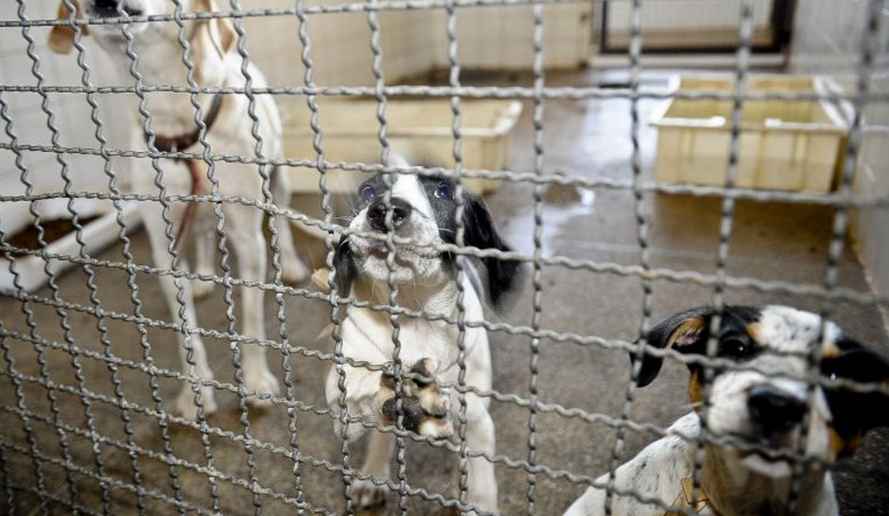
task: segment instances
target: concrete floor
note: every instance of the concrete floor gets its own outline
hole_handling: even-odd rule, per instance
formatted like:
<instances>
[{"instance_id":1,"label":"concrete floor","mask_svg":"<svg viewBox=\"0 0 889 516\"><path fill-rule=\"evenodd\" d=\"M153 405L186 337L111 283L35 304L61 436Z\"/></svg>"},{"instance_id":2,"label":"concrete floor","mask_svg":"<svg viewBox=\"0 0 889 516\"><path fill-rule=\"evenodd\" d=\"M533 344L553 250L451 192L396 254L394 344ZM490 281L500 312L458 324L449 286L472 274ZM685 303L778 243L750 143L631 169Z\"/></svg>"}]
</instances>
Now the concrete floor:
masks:
<instances>
[{"instance_id":1,"label":"concrete floor","mask_svg":"<svg viewBox=\"0 0 889 516\"><path fill-rule=\"evenodd\" d=\"M833 212L813 206L738 202L727 268L729 275L819 284L822 280ZM632 192L614 190L578 192L549 190L544 208L544 254L636 265L639 258ZM545 121L546 169L582 176L630 177L629 103L622 100L547 101ZM639 278L544 267L542 328L608 338L635 339L640 322L642 301ZM618 418L629 379L626 353L545 340L541 344L539 387L541 400ZM709 273L715 270L720 200L646 194L644 201L649 215L652 266ZM341 511L342 478L318 465L302 464L296 473L286 452L291 446L288 415L284 406L250 413L250 435L281 450L254 449L259 485L287 496L303 495L311 505ZM613 429L545 413L537 417L537 461L550 467L595 476L605 471L616 436ZM837 467L838 492L844 515L885 515L889 504L889 432L874 432L856 456ZM681 364L669 363L655 384L636 393L632 419L665 427L689 409L685 399L686 374ZM531 186L506 182L488 201L509 241L521 251L532 252ZM495 370L494 388L501 392L529 395L529 338L491 333ZM451 496L455 493L457 462L445 452L411 444L407 451L410 485ZM333 344L315 337L328 322L329 308L324 303L293 297L287 299L289 343L330 353ZM493 402L492 411L497 427L498 453L518 460L528 457L528 411L511 403ZM304 456L340 463L339 444L332 436L328 417L296 411L297 445ZM658 281L652 285L655 318L710 300L711 290L699 286ZM835 319L852 334L869 342L889 344L876 310L843 303L831 306ZM584 489L566 480L537 475L536 514L557 515ZM528 480L525 471L499 464L497 471L502 512L506 515L525 513ZM296 399L323 408L322 378L330 364L302 356L296 362ZM217 469L233 477L245 478L249 472L244 445L214 434L209 439ZM123 272L101 269L97 280L102 304L108 311L133 312ZM530 171L533 161L530 109L526 109L512 141L512 169ZM252 514L253 500L248 489L221 478L217 483L222 511L227 514ZM139 331L132 323L108 322L114 354L140 361ZM206 464L199 432L174 425L170 430L175 456L199 464ZM726 296L731 303L784 303L812 310L820 307L816 299L732 289ZM178 370L176 340L170 330L148 329L156 366ZM135 444L159 452L163 445L157 417L131 412ZM169 468L157 459L141 457L137 460L144 486L172 496ZM133 403L154 407L146 374L121 367L122 394ZM69 321L76 344L89 350L102 350L94 316L71 311ZM210 488L206 475L179 467L185 501L208 508ZM98 401L91 408L99 433L125 441L119 409ZM126 483L133 479L131 460L125 450L101 445L105 473ZM208 419L211 426L242 433L235 394L219 391L220 411ZM103 362L81 357L86 389L113 396L109 372ZM170 320L155 278L138 276L147 317ZM16 486L36 486L31 461L20 454L5 451L5 471ZM201 326L223 330L227 326L220 289L198 305ZM7 339L18 372L39 376L38 357L30 343ZM69 354L49 350L45 356L52 381L77 386ZM218 380L232 382L231 355L225 341L205 340ZM49 457L62 458L58 434L44 421L30 420L38 447ZM59 281L64 300L89 305L84 273L72 270ZM848 248L840 264L840 284L863 291L868 288L860 265ZM63 342L58 316L51 307L32 305L40 336ZM86 428L83 406L77 396L56 393L61 419L74 427ZM100 489L95 479L73 473L79 503L99 511ZM91 471L96 458L88 439L68 434L73 462ZM27 332L19 302L0 298L0 316L6 328ZM492 318L524 325L530 322L531 298L527 287L511 312ZM68 491L62 467L44 464L46 490L65 499ZM24 384L27 408L44 416L50 415L45 388ZM0 495L0 513L32 514L37 498L16 490L14 509ZM136 494L116 487L110 514L129 514L136 511ZM21 420L7 411L2 439L27 446ZM643 126L641 140L645 174L650 173L655 141L652 129ZM265 514L293 514L293 508L272 497L260 496ZM653 439L652 435L628 432L625 459ZM137 262L151 263L146 237L142 231L133 237ZM8 376L0 376L0 405L15 405L14 390ZM552 84L583 84L593 79L587 74L555 75ZM268 296L266 308L267 334L277 335L274 299ZM411 514L435 514L437 505L410 498ZM161 398L171 401L180 386L173 380L159 379ZM316 265L322 263L320 246L305 240L301 248ZM172 506L145 496L148 514L171 512ZM659 103L645 100L639 104L644 121ZM104 251L100 259L121 260L120 245ZM272 367L281 375L281 354L271 351ZM360 464L364 447L354 448L353 464ZM68 508L52 504L53 514L69 514Z\"/></svg>"}]
</instances>

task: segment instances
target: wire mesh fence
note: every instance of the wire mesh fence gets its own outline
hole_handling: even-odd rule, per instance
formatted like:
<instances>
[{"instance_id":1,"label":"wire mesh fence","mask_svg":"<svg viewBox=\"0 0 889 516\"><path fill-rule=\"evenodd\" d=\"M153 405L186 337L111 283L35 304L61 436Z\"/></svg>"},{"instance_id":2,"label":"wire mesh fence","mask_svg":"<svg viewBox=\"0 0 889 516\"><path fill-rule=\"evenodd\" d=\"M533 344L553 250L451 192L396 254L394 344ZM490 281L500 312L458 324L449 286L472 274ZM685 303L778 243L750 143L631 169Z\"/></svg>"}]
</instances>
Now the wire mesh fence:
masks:
<instances>
[{"instance_id":1,"label":"wire mesh fence","mask_svg":"<svg viewBox=\"0 0 889 516\"><path fill-rule=\"evenodd\" d=\"M545 59L545 9L575 0L370 1L363 3L307 5L301 0L284 9L244 9L239 2L62 0L58 18L32 18L23 0L0 19L0 31L17 32L25 43L31 84L15 84L0 76L0 113L7 138L0 145L13 163L21 192L0 194L0 204L26 203L36 246L21 245L5 230L0 239L12 286L0 328L4 383L1 409L9 420L0 434L1 506L11 513L151 514L166 511L207 514L236 512L354 514L366 511L369 486L384 488L398 513L493 513L499 488L501 513L553 514L564 509L589 485L605 490L602 514L609 514L615 499L632 499L673 515L698 512L621 485L616 470L647 437L679 437L695 446L692 487L699 491L706 446L724 446L787 459L794 471L786 505L795 514L805 496L805 467L830 462L806 452L806 435L779 452L761 442L704 428L694 437L653 422L638 410L639 359L645 354L703 367L701 422L712 407L707 394L718 371L756 369L719 356L717 343L728 292L741 291L792 300L805 299L825 321L837 311L880 313L889 303L886 296L840 282L851 214L859 208L889 208L889 196L864 195L854 190L868 107L889 102L886 92L871 89L885 1L857 2L866 19L852 92L749 92L754 2L741 2L733 91L665 91L644 86L642 1L632 0L628 84L620 88L549 85ZM836 190L823 194L738 188L744 104L750 102L818 101L851 106L846 145ZM653 182L643 161L644 103L672 99L731 102L727 181L720 187ZM830 237L819 283L729 273L738 202L831 207ZM557 253L547 246L546 193L553 186L629 195L637 259L633 263ZM616 116L629 121L626 175L592 175L548 167L547 108L556 102L620 101ZM466 86L461 69L461 10L505 6L523 10L531 21L529 85ZM437 439L407 428L409 388L425 376L414 372L413 333L400 331L419 319L452 332L456 373L439 387L452 392L453 438ZM447 84L393 85L384 68L381 16L397 11L445 13ZM548 270L617 277L641 286L629 334L622 338L562 325L546 291L561 295L577 286L547 280ZM465 167L464 103L478 99L522 99L530 109L529 159L517 169L488 170ZM718 245L708 265L662 266L652 254L653 196L663 194L719 199ZM531 249L505 250L472 246L466 237L476 220L466 218L466 179L484 179L529 187ZM405 164L393 159L389 104L405 97L449 99L452 166ZM315 16L365 16L373 85L318 85L310 24ZM452 241L424 242L397 235L393 185L405 176L454 180L455 228ZM703 357L644 344L654 325L656 288L677 293L700 288L715 309ZM468 258L519 263L529 271L528 317L520 322L472 316ZM376 100L378 161L331 161L326 154L324 98L357 97ZM405 252L454 257L454 310L436 313L404 302L397 270ZM268 86L252 65L250 40L267 36L245 30L246 19L296 19L292 60L301 62L303 84ZM625 365L605 374L595 362L583 366L588 375L607 374L618 387L609 410L559 403L557 391L585 385L559 385L559 365L542 354L569 358L599 352L619 354ZM384 179L385 232L354 229L338 210L328 177L335 171ZM379 242L386 256L382 298L353 295L338 282L337 253L344 236ZM287 157L269 127L268 99L304 101L310 118L314 156ZM392 377L396 417L389 423L350 412L347 376L358 369ZM521 347L527 376L482 387L473 380L471 331L491 334L495 356ZM331 272L319 286L290 286L289 224L311 228L325 237L319 266ZM345 349L344 326L351 309L379 316L390 353L385 363L357 359ZM816 410L817 389L830 387L889 396L885 381L854 382L821 374L821 347L801 353L808 367L788 377L807 383L807 412ZM36 35L67 29L80 84L48 84ZM180 242L189 209L205 211L213 221L194 241L209 235L220 260L210 271L186 267ZM320 216L282 202L275 192L275 173L311 169L319 173ZM370 474L356 466L363 453L349 437L353 426L392 437L395 461L394 475ZM53 98L83 96L89 107L89 119L75 121L94 137L95 146L64 145ZM117 147L100 99L113 96L136 97L135 145ZM36 95L49 141L38 144L21 137L8 97L17 94ZM86 201L110 202L115 246L108 252L90 246L94 236L79 209ZM77 244L74 253L53 251L41 202L62 201ZM496 436L509 452L472 448L475 399L495 406ZM187 95L190 141L169 143L163 99ZM236 66L236 77L215 77L195 35L201 26ZM559 427L571 423L598 446L585 458L542 450L561 447ZM481 507L471 484L480 462L497 471L494 507ZM53 157L62 190L37 188L29 163L33 155ZM107 183L101 187L77 188L74 157L98 159ZM251 373L267 354L284 387L259 389ZM162 54L143 39L161 25L174 32L175 53ZM25 257L37 257L49 290L33 291L21 267ZM222 288L222 297L195 310L191 292L200 281ZM129 79L125 85L97 85L92 76L104 66L118 66ZM241 126L241 153L212 132L222 124ZM332 368L337 396L328 407L321 368ZM183 68L186 86L162 82L164 67ZM305 339L306 327L328 327L328 345ZM140 212L152 239L134 233L129 211ZM118 54L114 65L87 42L89 37L111 41L102 51ZM128 162L153 191L134 189ZM164 300L172 316L150 314L157 299ZM212 22L229 24L231 40L214 31ZM274 295L273 316L262 311L265 294ZM191 170L191 190L178 187L186 169ZM236 166L253 176L245 181L227 171ZM830 333L826 322L819 322L818 343ZM573 345L560 356L547 347ZM272 277L265 277L267 240ZM671 313L688 308L671 302ZM61 276L68 265L79 272Z\"/></svg>"}]
</instances>

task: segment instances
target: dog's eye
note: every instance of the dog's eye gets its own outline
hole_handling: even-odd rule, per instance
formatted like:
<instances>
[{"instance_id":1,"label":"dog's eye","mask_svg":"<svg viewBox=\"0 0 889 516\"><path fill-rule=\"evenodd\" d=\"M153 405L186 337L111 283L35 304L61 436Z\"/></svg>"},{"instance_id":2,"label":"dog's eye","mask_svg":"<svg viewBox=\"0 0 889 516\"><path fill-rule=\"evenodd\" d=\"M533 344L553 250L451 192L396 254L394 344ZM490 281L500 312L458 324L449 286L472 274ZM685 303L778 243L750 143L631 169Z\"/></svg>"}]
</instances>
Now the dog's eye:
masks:
<instances>
[{"instance_id":1,"label":"dog's eye","mask_svg":"<svg viewBox=\"0 0 889 516\"><path fill-rule=\"evenodd\" d=\"M370 184L364 184L359 189L359 196L363 202L371 202L376 198L377 194L376 190L374 186Z\"/></svg>"},{"instance_id":2,"label":"dog's eye","mask_svg":"<svg viewBox=\"0 0 889 516\"><path fill-rule=\"evenodd\" d=\"M755 348L749 340L741 337L730 337L723 340L720 344L720 355L730 358L737 359L742 359L749 358L755 352Z\"/></svg>"},{"instance_id":3,"label":"dog's eye","mask_svg":"<svg viewBox=\"0 0 889 516\"><path fill-rule=\"evenodd\" d=\"M439 199L450 199L452 195L452 189L450 184L446 182L440 182L437 186L434 192L434 196Z\"/></svg>"}]
</instances>

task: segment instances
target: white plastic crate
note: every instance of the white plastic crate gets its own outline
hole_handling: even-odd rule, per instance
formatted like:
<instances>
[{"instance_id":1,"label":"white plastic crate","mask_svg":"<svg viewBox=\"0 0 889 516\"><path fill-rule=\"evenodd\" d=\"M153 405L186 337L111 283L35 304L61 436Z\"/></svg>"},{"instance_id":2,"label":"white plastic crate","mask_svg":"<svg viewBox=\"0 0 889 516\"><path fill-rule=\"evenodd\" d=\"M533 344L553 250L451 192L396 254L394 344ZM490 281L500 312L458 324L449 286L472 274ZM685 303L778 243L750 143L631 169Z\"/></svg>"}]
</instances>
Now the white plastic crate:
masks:
<instances>
[{"instance_id":1,"label":"white plastic crate","mask_svg":"<svg viewBox=\"0 0 889 516\"><path fill-rule=\"evenodd\" d=\"M453 166L452 112L448 98L425 100L388 100L386 108L387 136L393 150L411 158L420 159L442 166ZM378 137L377 102L372 99L351 100L325 97L317 99L323 136L322 145L326 161L379 163L380 147ZM521 113L522 103L512 100L463 100L461 104L461 127L464 169L501 170L507 163L511 131ZM315 159L316 155L312 145L313 133L309 125L310 114L302 97L281 103L284 122L285 156L290 159ZM296 192L318 192L319 173L311 168L290 167L291 188ZM334 192L353 193L362 176L353 172L333 170L328 173L328 188ZM463 181L467 188L478 194L495 189L499 181L468 178Z\"/></svg>"},{"instance_id":2,"label":"white plastic crate","mask_svg":"<svg viewBox=\"0 0 889 516\"><path fill-rule=\"evenodd\" d=\"M118 215L109 203L85 201L78 203L77 213L81 217L91 217L96 216L95 220L83 225L82 239L85 243L84 250L87 256L95 256L107 247L118 241L120 230L117 219ZM73 260L51 259L47 262L40 255L24 255L15 258L14 269L18 275L18 283L25 292L34 292L46 284L49 278L46 267L55 275L77 265ZM49 242L45 249L47 255L79 256L81 248L73 231L60 238ZM41 218L43 223L59 219L70 219L70 214L67 210L67 200L55 199L40 203ZM15 279L7 257L0 257L0 293L12 294L19 290L15 283ZM141 219L134 203L126 202L122 208L122 221L128 234L141 225ZM29 216L27 222L16 227L11 233L26 229L34 220Z\"/></svg>"},{"instance_id":3,"label":"white plastic crate","mask_svg":"<svg viewBox=\"0 0 889 516\"><path fill-rule=\"evenodd\" d=\"M743 103L738 167L735 185L744 188L769 189L823 193L831 190L844 147L847 127L843 118L835 107L824 101L750 100ZM725 185L728 167L732 108L732 100L672 99L651 121L658 131L656 170L655 174L657 182ZM827 92L829 87L825 79L808 76L752 75L748 80L748 92ZM682 91L734 92L733 78L695 75L676 78L671 88Z\"/></svg>"}]
</instances>

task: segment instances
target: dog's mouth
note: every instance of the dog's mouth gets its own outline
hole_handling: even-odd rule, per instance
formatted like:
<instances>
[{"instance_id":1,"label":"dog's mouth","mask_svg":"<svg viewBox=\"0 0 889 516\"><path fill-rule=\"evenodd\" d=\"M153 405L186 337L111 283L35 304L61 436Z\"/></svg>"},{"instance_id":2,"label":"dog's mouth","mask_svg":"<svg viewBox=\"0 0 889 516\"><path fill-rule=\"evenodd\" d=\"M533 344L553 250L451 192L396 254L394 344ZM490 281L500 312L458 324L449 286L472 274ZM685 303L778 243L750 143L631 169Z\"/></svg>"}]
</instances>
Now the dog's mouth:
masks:
<instances>
[{"instance_id":1,"label":"dog's mouth","mask_svg":"<svg viewBox=\"0 0 889 516\"><path fill-rule=\"evenodd\" d=\"M740 455L744 459L752 457L756 457L764 461L770 462L781 461L784 454L793 452L788 445L781 445L775 446L762 443L756 443L757 448L755 449L741 451Z\"/></svg>"},{"instance_id":2,"label":"dog's mouth","mask_svg":"<svg viewBox=\"0 0 889 516\"><path fill-rule=\"evenodd\" d=\"M742 463L750 470L761 475L773 478L781 478L790 476L792 472L791 464L786 460L766 458L763 454L750 454L742 459Z\"/></svg>"},{"instance_id":3,"label":"dog's mouth","mask_svg":"<svg viewBox=\"0 0 889 516\"><path fill-rule=\"evenodd\" d=\"M719 435L730 440L723 442L719 441L718 445L725 445L734 450L739 458L743 460L753 457L769 462L783 461L797 453L795 447L797 442L795 437L795 431L777 432L768 435L749 428L745 430L732 430L722 429Z\"/></svg>"},{"instance_id":4,"label":"dog's mouth","mask_svg":"<svg viewBox=\"0 0 889 516\"><path fill-rule=\"evenodd\" d=\"M407 249L396 247L393 253L384 243L379 243L382 245L375 245L369 249L365 254L366 258L371 258L386 262L391 254L393 256L396 266L411 268L411 259L404 254Z\"/></svg>"},{"instance_id":5,"label":"dog's mouth","mask_svg":"<svg viewBox=\"0 0 889 516\"><path fill-rule=\"evenodd\" d=\"M101 45L106 48L126 49L129 43L120 26L115 24L104 26L95 26L94 32ZM135 38L141 34L147 27L147 23L134 23L127 25L126 30L130 36Z\"/></svg>"},{"instance_id":6,"label":"dog's mouth","mask_svg":"<svg viewBox=\"0 0 889 516\"><path fill-rule=\"evenodd\" d=\"M360 256L377 258L384 260L388 258L389 254L394 253L395 258L399 263L409 261L409 258L415 256L425 256L424 250L424 246L418 242L416 245L413 244L415 237L411 235L399 235L398 239L408 239L406 243L397 243L393 242L393 246L390 248L389 242L383 239L359 237L353 235L350 239L353 251Z\"/></svg>"},{"instance_id":7,"label":"dog's mouth","mask_svg":"<svg viewBox=\"0 0 889 516\"><path fill-rule=\"evenodd\" d=\"M391 252L387 242L379 240L366 239L362 238L353 238L353 250L356 254L365 258L373 258L381 260L386 260ZM402 264L406 261L403 255L406 249L402 246L396 246L394 250L394 256L397 263Z\"/></svg>"},{"instance_id":8,"label":"dog's mouth","mask_svg":"<svg viewBox=\"0 0 889 516\"><path fill-rule=\"evenodd\" d=\"M126 37L118 30L116 31L109 31L103 34L101 34L101 38L106 42L110 44L119 45L126 45L128 41Z\"/></svg>"},{"instance_id":9,"label":"dog's mouth","mask_svg":"<svg viewBox=\"0 0 889 516\"><path fill-rule=\"evenodd\" d=\"M757 473L776 478L785 476L790 474L791 467L787 457L798 452L794 448L794 441L791 437L791 433L781 433L771 436L746 436L746 440L755 448L739 451L741 462L748 468Z\"/></svg>"},{"instance_id":10,"label":"dog's mouth","mask_svg":"<svg viewBox=\"0 0 889 516\"><path fill-rule=\"evenodd\" d=\"M765 434L757 432L751 433L732 433L732 435L746 442L755 448L748 450L743 450L742 455L758 455L767 460L776 460L776 456L785 453L793 453L793 449L795 442L793 429L785 432L777 432L769 434Z\"/></svg>"}]
</instances>

